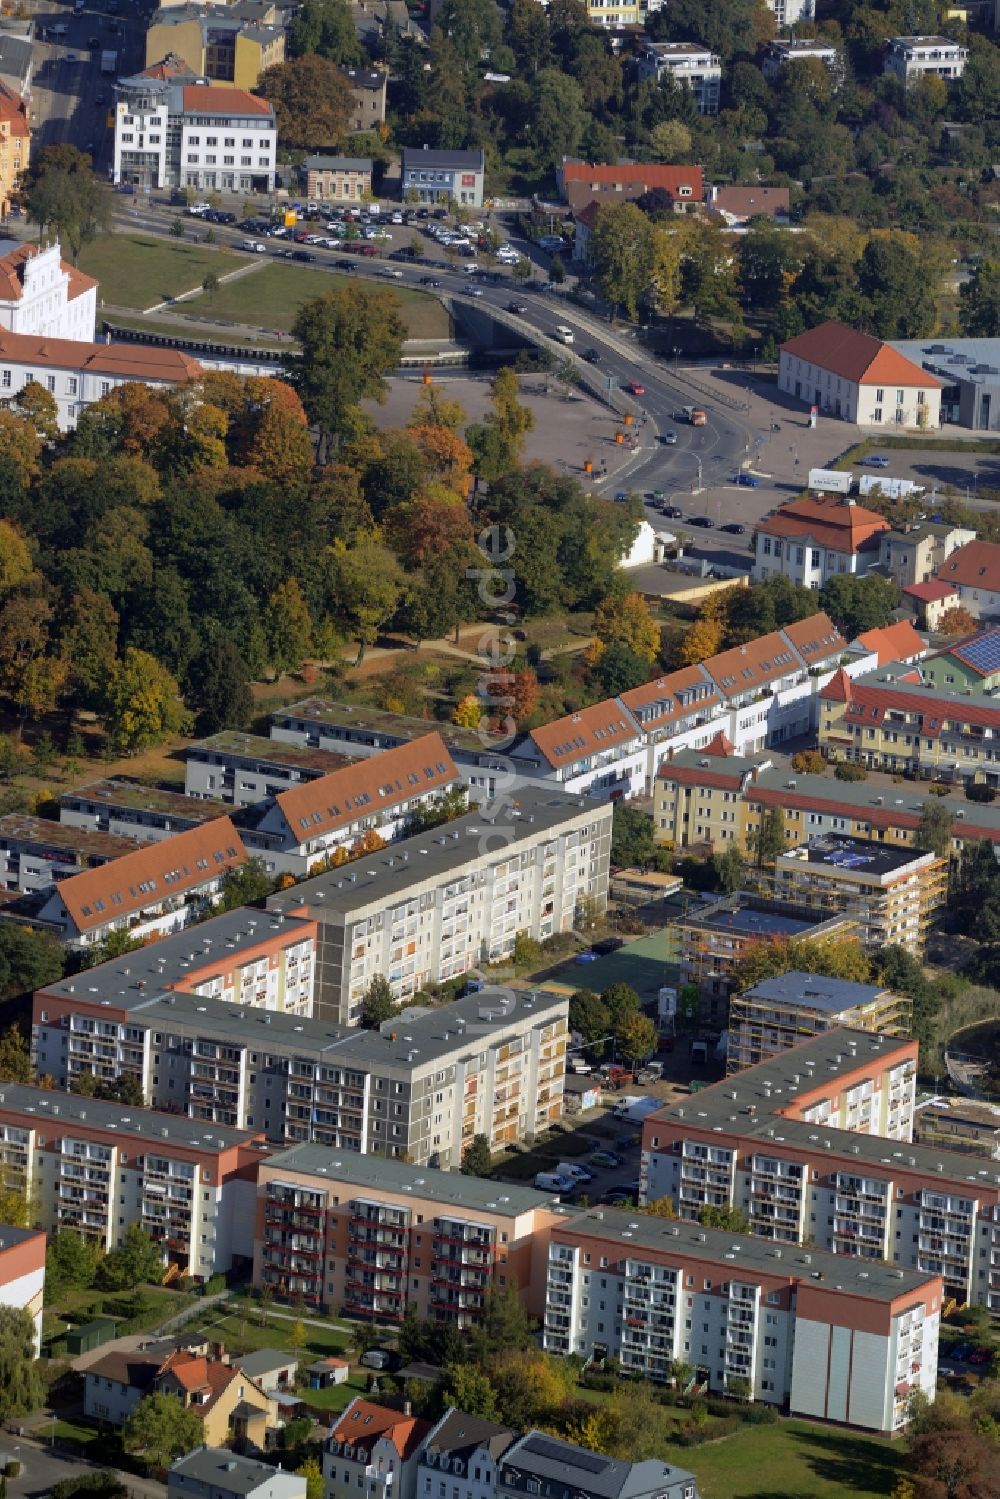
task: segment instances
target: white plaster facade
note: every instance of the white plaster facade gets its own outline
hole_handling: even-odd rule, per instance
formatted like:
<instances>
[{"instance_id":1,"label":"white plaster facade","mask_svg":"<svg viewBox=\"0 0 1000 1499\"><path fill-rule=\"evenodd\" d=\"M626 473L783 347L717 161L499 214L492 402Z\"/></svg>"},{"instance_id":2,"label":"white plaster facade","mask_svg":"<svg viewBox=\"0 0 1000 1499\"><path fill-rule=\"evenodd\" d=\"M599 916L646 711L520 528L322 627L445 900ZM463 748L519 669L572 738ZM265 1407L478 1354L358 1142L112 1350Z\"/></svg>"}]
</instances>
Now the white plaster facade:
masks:
<instances>
[{"instance_id":1,"label":"white plaster facade","mask_svg":"<svg viewBox=\"0 0 1000 1499\"><path fill-rule=\"evenodd\" d=\"M0 318L0 326L15 333L92 342L95 337L97 284L62 260L59 242L45 246L26 245L0 242Z\"/></svg>"}]
</instances>

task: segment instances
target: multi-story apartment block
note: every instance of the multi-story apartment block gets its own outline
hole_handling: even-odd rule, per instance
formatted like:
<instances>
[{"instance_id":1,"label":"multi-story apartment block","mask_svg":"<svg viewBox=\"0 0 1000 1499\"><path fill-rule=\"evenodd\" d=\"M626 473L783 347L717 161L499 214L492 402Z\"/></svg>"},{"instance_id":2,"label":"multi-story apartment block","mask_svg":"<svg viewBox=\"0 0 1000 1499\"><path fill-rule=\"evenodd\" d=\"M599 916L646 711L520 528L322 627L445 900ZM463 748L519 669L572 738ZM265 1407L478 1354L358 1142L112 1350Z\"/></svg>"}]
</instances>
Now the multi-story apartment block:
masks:
<instances>
[{"instance_id":1,"label":"multi-story apartment block","mask_svg":"<svg viewBox=\"0 0 1000 1499\"><path fill-rule=\"evenodd\" d=\"M431 732L418 740L369 759L347 764L325 775L279 791L241 814L239 820L247 847L262 858L267 869L304 877L313 869L325 866L339 853L365 846L363 842L373 834L377 840L390 840L406 830L415 814L461 786L459 773L439 736ZM296 749L294 753L314 756L322 752Z\"/></svg>"},{"instance_id":2,"label":"multi-story apartment block","mask_svg":"<svg viewBox=\"0 0 1000 1499\"><path fill-rule=\"evenodd\" d=\"M356 1396L333 1424L323 1450L323 1474L327 1499L353 1499L359 1488L375 1499L414 1499L416 1491L417 1463L421 1446L430 1428L430 1423L407 1412L400 1412Z\"/></svg>"},{"instance_id":3,"label":"multi-story apartment block","mask_svg":"<svg viewBox=\"0 0 1000 1499\"><path fill-rule=\"evenodd\" d=\"M0 885L4 890L25 893L48 891L60 880L86 869L99 867L133 851L135 846L131 840L99 832L70 827L38 817L19 814L6 814L0 818Z\"/></svg>"},{"instance_id":4,"label":"multi-story apartment block","mask_svg":"<svg viewBox=\"0 0 1000 1499\"><path fill-rule=\"evenodd\" d=\"M577 1499L699 1499L695 1477L690 1472L656 1460L632 1462L610 1457L533 1430L507 1449L501 1460L495 1499L524 1499L531 1494L546 1499L561 1499L567 1492Z\"/></svg>"},{"instance_id":5,"label":"multi-story apartment block","mask_svg":"<svg viewBox=\"0 0 1000 1499\"><path fill-rule=\"evenodd\" d=\"M83 1073L108 1082L126 1074L134 1078L148 1098L151 1094L150 1035L130 1017L152 999L176 991L241 1009L257 1008L298 1018L312 1014L316 926L308 921L241 908L75 975L70 975L35 992L32 1021L32 1060L36 1076L51 1076L59 1087L69 1087ZM163 1106L176 1107L172 1087L163 1089Z\"/></svg>"},{"instance_id":6,"label":"multi-story apartment block","mask_svg":"<svg viewBox=\"0 0 1000 1499\"><path fill-rule=\"evenodd\" d=\"M945 901L949 861L926 850L905 848L839 834L819 834L777 856L775 868L774 890L776 898L824 910L837 910L849 914L855 922L863 945L876 951L889 944L902 946L918 956L922 951L933 912Z\"/></svg>"},{"instance_id":7,"label":"multi-story apartment block","mask_svg":"<svg viewBox=\"0 0 1000 1499\"><path fill-rule=\"evenodd\" d=\"M599 1352L621 1361L623 1371L641 1378L669 1379L673 1360L690 1364L708 1388L786 1407L792 1413L894 1434L906 1424L914 1389L934 1400L942 1283L937 1274L770 1243L763 1239L615 1210L598 1210L556 1225L551 1235L544 1343L550 1352L590 1357Z\"/></svg>"},{"instance_id":8,"label":"multi-story apartment block","mask_svg":"<svg viewBox=\"0 0 1000 1499\"><path fill-rule=\"evenodd\" d=\"M968 48L942 36L900 36L888 40L883 72L896 76L908 87L914 80L927 76L937 77L949 82L961 78L969 55Z\"/></svg>"},{"instance_id":9,"label":"multi-story apartment block","mask_svg":"<svg viewBox=\"0 0 1000 1499\"><path fill-rule=\"evenodd\" d=\"M683 752L664 766L655 786L654 821L657 838L680 847L697 844L711 851L723 851L731 841L749 848L766 811L780 808L784 819L786 843L790 846L818 833L839 833L873 839L890 846L914 847L926 794L918 785L895 785L887 789L862 782L840 782L820 775L791 772L786 765L768 768L766 761L728 754L725 745L714 742L699 753ZM1000 807L968 802L963 796L949 795L940 799L953 816L952 847L957 854L965 842L984 839L1000 844Z\"/></svg>"},{"instance_id":10,"label":"multi-story apartment block","mask_svg":"<svg viewBox=\"0 0 1000 1499\"><path fill-rule=\"evenodd\" d=\"M45 1279L46 1234L33 1228L21 1228L0 1224L0 1305L25 1311L32 1319L35 1329L35 1354L40 1357L42 1320Z\"/></svg>"},{"instance_id":11,"label":"multi-story apartment block","mask_svg":"<svg viewBox=\"0 0 1000 1499\"><path fill-rule=\"evenodd\" d=\"M199 191L274 192L277 130L273 108L267 101L242 89L214 87L153 69L133 77L118 80L115 87L113 181L143 188L190 187Z\"/></svg>"},{"instance_id":12,"label":"multi-story apartment block","mask_svg":"<svg viewBox=\"0 0 1000 1499\"><path fill-rule=\"evenodd\" d=\"M916 1042L836 1029L699 1093L695 1099L660 1111L644 1123L642 1177L645 1200L671 1196L683 1218L695 1218L704 1205L735 1205L747 1213L753 1234L793 1244L808 1240L820 1249L877 1260L943 1277L947 1294L1000 1311L1000 1168L967 1155L911 1143Z\"/></svg>"},{"instance_id":13,"label":"multi-story apartment block","mask_svg":"<svg viewBox=\"0 0 1000 1499\"><path fill-rule=\"evenodd\" d=\"M538 765L538 773L549 777L566 792L604 799L626 798L643 792L646 780L646 749L643 735L629 714L616 699L608 699L534 729L522 744L521 751Z\"/></svg>"},{"instance_id":14,"label":"multi-story apartment block","mask_svg":"<svg viewBox=\"0 0 1000 1499\"><path fill-rule=\"evenodd\" d=\"M216 901L225 875L241 867L248 857L241 839L229 817L220 817L202 826L183 831L164 841L136 846L109 863L67 877L37 897L30 913L32 923L54 932L69 947L82 950L100 943L112 932L125 931L138 940L149 939L180 930Z\"/></svg>"},{"instance_id":15,"label":"multi-story apartment block","mask_svg":"<svg viewBox=\"0 0 1000 1499\"><path fill-rule=\"evenodd\" d=\"M281 7L269 0L242 0L242 4L164 4L149 16L145 45L146 66L153 68L163 59L175 60L191 78L207 79L227 92L256 89L261 71L285 61L285 36Z\"/></svg>"},{"instance_id":16,"label":"multi-story apartment block","mask_svg":"<svg viewBox=\"0 0 1000 1499\"><path fill-rule=\"evenodd\" d=\"M48 1072L60 1086L79 1071L134 1078L153 1107L173 1109L208 1123L264 1131L270 1140L286 1145L314 1141L344 1150L408 1158L417 1162L456 1168L475 1133L485 1134L493 1150L540 1134L562 1115L568 1002L566 996L488 988L441 1009L397 1016L378 1033L348 1028L208 996L131 987L106 1000L88 986L97 969L36 994L33 1051L37 1073Z\"/></svg>"},{"instance_id":17,"label":"multi-story apartment block","mask_svg":"<svg viewBox=\"0 0 1000 1499\"><path fill-rule=\"evenodd\" d=\"M372 130L385 121L388 73L385 68L344 66L338 70L350 89L353 103L353 115L348 124L348 133L358 133Z\"/></svg>"},{"instance_id":18,"label":"multi-story apartment block","mask_svg":"<svg viewBox=\"0 0 1000 1499\"><path fill-rule=\"evenodd\" d=\"M321 778L354 763L354 756L234 731L224 731L185 747L185 797L219 799L238 808L253 806L266 798L274 798L281 792Z\"/></svg>"},{"instance_id":19,"label":"multi-story apartment block","mask_svg":"<svg viewBox=\"0 0 1000 1499\"><path fill-rule=\"evenodd\" d=\"M158 841L203 824L228 813L224 800L196 800L180 793L117 778L94 780L60 796L60 825L86 829L140 842Z\"/></svg>"},{"instance_id":20,"label":"multi-story apartment block","mask_svg":"<svg viewBox=\"0 0 1000 1499\"><path fill-rule=\"evenodd\" d=\"M672 77L677 83L686 85L691 91L699 112L704 115L716 115L719 109L722 71L720 58L699 44L682 42L655 42L645 44L636 63L639 79L654 78L659 81L666 76Z\"/></svg>"},{"instance_id":21,"label":"multi-story apartment block","mask_svg":"<svg viewBox=\"0 0 1000 1499\"><path fill-rule=\"evenodd\" d=\"M918 668L891 667L853 679L840 672L820 691L818 744L830 758L851 760L871 768L928 775L944 780L983 780L994 786L1000 783L1000 701L986 693L950 691L923 684Z\"/></svg>"},{"instance_id":22,"label":"multi-story apartment block","mask_svg":"<svg viewBox=\"0 0 1000 1499\"><path fill-rule=\"evenodd\" d=\"M768 900L753 894L738 893L687 911L676 923L680 944L680 982L698 985L704 1018L725 1023L729 995L734 985L734 969L751 946L774 938L822 941L858 936L858 926L851 915L831 914L800 903Z\"/></svg>"},{"instance_id":23,"label":"multi-story apartment block","mask_svg":"<svg viewBox=\"0 0 1000 1499\"><path fill-rule=\"evenodd\" d=\"M549 789L522 787L513 800L483 805L428 833L409 838L268 898L268 909L310 917L318 924L316 1014L343 1024L357 1024L364 996L376 974L386 976L397 999L405 1000L426 986L511 957L517 933L526 932L539 941L573 928L583 901L600 911L607 905L612 807Z\"/></svg>"},{"instance_id":24,"label":"multi-story apartment block","mask_svg":"<svg viewBox=\"0 0 1000 1499\"><path fill-rule=\"evenodd\" d=\"M5 82L0 82L0 210L4 217L9 213L13 196L17 190L22 176L29 166L31 134L28 119L28 106L26 101Z\"/></svg>"},{"instance_id":25,"label":"multi-story apartment block","mask_svg":"<svg viewBox=\"0 0 1000 1499\"><path fill-rule=\"evenodd\" d=\"M842 70L841 55L837 48L816 38L775 39L766 45L761 64L761 69L765 78L770 82L778 80L787 68L800 61L811 60L820 62L834 74L839 74ZM776 0L776 4L783 7L783 0Z\"/></svg>"},{"instance_id":26,"label":"multi-story apartment block","mask_svg":"<svg viewBox=\"0 0 1000 1499\"><path fill-rule=\"evenodd\" d=\"M95 1241L103 1252L118 1245L131 1224L140 1222L162 1248L165 1260L177 1263L184 1272L204 1278L230 1269L235 1262L253 1257L253 1205L258 1165L266 1149L261 1133L205 1126L182 1117L5 1081L0 1086L0 1167L5 1185L26 1192L38 1205L39 1222L49 1233L70 1228Z\"/></svg>"},{"instance_id":27,"label":"multi-story apartment block","mask_svg":"<svg viewBox=\"0 0 1000 1499\"><path fill-rule=\"evenodd\" d=\"M272 713L271 738L281 744L294 744L355 757L369 757L425 737L431 727L440 736L476 800L492 799L526 780L538 780L537 756L529 757L521 753L517 740L492 750L488 734L443 723L430 724L426 720L363 705L344 704L313 696Z\"/></svg>"},{"instance_id":28,"label":"multi-story apartment block","mask_svg":"<svg viewBox=\"0 0 1000 1499\"><path fill-rule=\"evenodd\" d=\"M730 1002L726 1073L733 1075L792 1048L807 1038L840 1026L893 1036L909 1036L913 1002L878 985L862 984L803 972L793 971L766 980L745 991L733 994Z\"/></svg>"},{"instance_id":29,"label":"multi-story apartment block","mask_svg":"<svg viewBox=\"0 0 1000 1499\"><path fill-rule=\"evenodd\" d=\"M513 1431L494 1422L449 1407L427 1435L419 1454L416 1485L416 1499L439 1499L442 1474L461 1480L464 1499L495 1499L499 1464L504 1453L517 1438Z\"/></svg>"},{"instance_id":30,"label":"multi-story apartment block","mask_svg":"<svg viewBox=\"0 0 1000 1499\"><path fill-rule=\"evenodd\" d=\"M254 1284L290 1301L300 1296L311 1306L340 1306L346 1315L397 1323L410 1307L421 1317L446 1320L464 1329L477 1324L490 1291L516 1285L529 1312L539 1317L543 1309L548 1234L560 1216L551 1196L523 1187L312 1145L300 1145L262 1162L259 1170Z\"/></svg>"}]
</instances>

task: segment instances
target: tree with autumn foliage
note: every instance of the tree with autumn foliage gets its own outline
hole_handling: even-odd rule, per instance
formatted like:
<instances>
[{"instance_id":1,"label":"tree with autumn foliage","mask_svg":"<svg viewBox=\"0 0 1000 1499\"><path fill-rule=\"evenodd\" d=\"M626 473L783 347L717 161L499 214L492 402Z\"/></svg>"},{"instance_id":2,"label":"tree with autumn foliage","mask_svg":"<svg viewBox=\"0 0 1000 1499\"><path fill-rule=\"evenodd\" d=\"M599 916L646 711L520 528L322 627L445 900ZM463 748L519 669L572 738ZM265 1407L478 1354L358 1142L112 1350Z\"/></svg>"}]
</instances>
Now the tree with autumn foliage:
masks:
<instances>
[{"instance_id":1,"label":"tree with autumn foliage","mask_svg":"<svg viewBox=\"0 0 1000 1499\"><path fill-rule=\"evenodd\" d=\"M457 727L476 729L482 720L482 709L480 701L474 693L469 693L458 702L452 714L452 721Z\"/></svg>"},{"instance_id":2,"label":"tree with autumn foliage","mask_svg":"<svg viewBox=\"0 0 1000 1499\"><path fill-rule=\"evenodd\" d=\"M978 622L963 605L952 605L939 616L936 627L938 633L950 637L958 637L973 634L978 627Z\"/></svg>"},{"instance_id":3,"label":"tree with autumn foliage","mask_svg":"<svg viewBox=\"0 0 1000 1499\"><path fill-rule=\"evenodd\" d=\"M696 665L716 655L722 650L725 631L725 627L721 619L698 618L692 623L681 639L676 651L676 661L678 666Z\"/></svg>"},{"instance_id":4,"label":"tree with autumn foliage","mask_svg":"<svg viewBox=\"0 0 1000 1499\"><path fill-rule=\"evenodd\" d=\"M523 666L510 670L499 667L489 674L485 683L485 691L490 707L491 716L501 722L509 720L512 732L524 723L537 708L540 696L540 687L536 673L529 667Z\"/></svg>"},{"instance_id":5,"label":"tree with autumn foliage","mask_svg":"<svg viewBox=\"0 0 1000 1499\"><path fill-rule=\"evenodd\" d=\"M42 440L32 421L7 409L0 408L0 462L5 461L11 464L22 487L27 488L38 473L40 456L42 451Z\"/></svg>"},{"instance_id":6,"label":"tree with autumn foliage","mask_svg":"<svg viewBox=\"0 0 1000 1499\"><path fill-rule=\"evenodd\" d=\"M271 663L278 675L286 671L298 669L311 649L313 633L311 617L298 580L293 577L285 580L271 595L265 620L265 631Z\"/></svg>"},{"instance_id":7,"label":"tree with autumn foliage","mask_svg":"<svg viewBox=\"0 0 1000 1499\"><path fill-rule=\"evenodd\" d=\"M448 427L422 423L409 426L407 433L424 459L431 477L440 481L457 494L464 497L469 487L469 476L473 461L473 454L469 446L458 434Z\"/></svg>"},{"instance_id":8,"label":"tree with autumn foliage","mask_svg":"<svg viewBox=\"0 0 1000 1499\"><path fill-rule=\"evenodd\" d=\"M660 629L652 617L648 605L641 595L616 586L597 607L594 618L594 635L603 645L622 644L649 663L655 660L660 648Z\"/></svg>"},{"instance_id":9,"label":"tree with autumn foliage","mask_svg":"<svg viewBox=\"0 0 1000 1499\"><path fill-rule=\"evenodd\" d=\"M111 675L106 694L105 724L112 744L119 753L134 754L180 732L186 720L177 682L165 668L148 653L129 647Z\"/></svg>"},{"instance_id":10,"label":"tree with autumn foliage","mask_svg":"<svg viewBox=\"0 0 1000 1499\"><path fill-rule=\"evenodd\" d=\"M457 547L471 547L474 539L474 529L468 508L454 496L430 495L424 493L393 509L386 518L386 534L394 549L408 568L419 570L436 557L442 556Z\"/></svg>"},{"instance_id":11,"label":"tree with autumn foliage","mask_svg":"<svg viewBox=\"0 0 1000 1499\"><path fill-rule=\"evenodd\" d=\"M23 586L34 576L35 570L30 546L21 529L7 520L0 518L0 595L6 595Z\"/></svg>"}]
</instances>

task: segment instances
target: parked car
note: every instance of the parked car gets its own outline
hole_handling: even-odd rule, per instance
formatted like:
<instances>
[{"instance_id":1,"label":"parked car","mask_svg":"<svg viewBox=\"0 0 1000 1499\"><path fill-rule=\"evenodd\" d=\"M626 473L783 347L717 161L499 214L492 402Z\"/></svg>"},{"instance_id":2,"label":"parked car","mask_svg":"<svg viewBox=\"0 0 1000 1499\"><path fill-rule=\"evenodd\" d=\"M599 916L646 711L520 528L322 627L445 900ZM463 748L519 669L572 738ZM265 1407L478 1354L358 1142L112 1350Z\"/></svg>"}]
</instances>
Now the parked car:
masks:
<instances>
[{"instance_id":1,"label":"parked car","mask_svg":"<svg viewBox=\"0 0 1000 1499\"><path fill-rule=\"evenodd\" d=\"M600 362L602 357L600 351L593 347L586 350L583 355L586 362L595 365Z\"/></svg>"},{"instance_id":2,"label":"parked car","mask_svg":"<svg viewBox=\"0 0 1000 1499\"><path fill-rule=\"evenodd\" d=\"M421 284L433 288L439 288L441 284L438 279L430 276L421 276Z\"/></svg>"},{"instance_id":3,"label":"parked car","mask_svg":"<svg viewBox=\"0 0 1000 1499\"><path fill-rule=\"evenodd\" d=\"M609 1151L600 1150L594 1153L590 1158L591 1164L608 1169L616 1169L621 1167L624 1163L623 1158Z\"/></svg>"},{"instance_id":4,"label":"parked car","mask_svg":"<svg viewBox=\"0 0 1000 1499\"><path fill-rule=\"evenodd\" d=\"M745 471L741 471L735 477L735 483L739 486L753 488L759 487L761 481L758 477Z\"/></svg>"},{"instance_id":5,"label":"parked car","mask_svg":"<svg viewBox=\"0 0 1000 1499\"><path fill-rule=\"evenodd\" d=\"M616 1188L609 1190L602 1194L599 1200L603 1205L612 1206L617 1206L630 1201L632 1196L628 1191Z\"/></svg>"},{"instance_id":6,"label":"parked car","mask_svg":"<svg viewBox=\"0 0 1000 1499\"><path fill-rule=\"evenodd\" d=\"M603 955L611 954L624 946L624 939L616 936L611 936L594 943L592 950L596 953Z\"/></svg>"},{"instance_id":7,"label":"parked car","mask_svg":"<svg viewBox=\"0 0 1000 1499\"><path fill-rule=\"evenodd\" d=\"M290 258L298 262L310 263L316 261L316 256L312 253L305 250L299 249L291 252Z\"/></svg>"},{"instance_id":8,"label":"parked car","mask_svg":"<svg viewBox=\"0 0 1000 1499\"><path fill-rule=\"evenodd\" d=\"M991 1349L984 1347L977 1347L970 1353L968 1361L972 1366L981 1366L989 1363L992 1356Z\"/></svg>"},{"instance_id":9,"label":"parked car","mask_svg":"<svg viewBox=\"0 0 1000 1499\"><path fill-rule=\"evenodd\" d=\"M882 455L871 455L861 460L865 465L879 469L886 469L890 466L890 462L888 458Z\"/></svg>"},{"instance_id":10,"label":"parked car","mask_svg":"<svg viewBox=\"0 0 1000 1499\"><path fill-rule=\"evenodd\" d=\"M528 308L526 303L515 301L511 301L507 306L507 311L520 316L527 314Z\"/></svg>"},{"instance_id":11,"label":"parked car","mask_svg":"<svg viewBox=\"0 0 1000 1499\"><path fill-rule=\"evenodd\" d=\"M675 519L683 519L683 512L681 508L675 505L668 505L661 506L661 512L665 517Z\"/></svg>"},{"instance_id":12,"label":"parked car","mask_svg":"<svg viewBox=\"0 0 1000 1499\"><path fill-rule=\"evenodd\" d=\"M722 525L720 529L724 532L736 535L744 535L747 529L744 523L734 522L730 522Z\"/></svg>"},{"instance_id":13,"label":"parked car","mask_svg":"<svg viewBox=\"0 0 1000 1499\"><path fill-rule=\"evenodd\" d=\"M690 517L689 524L706 529L714 528L714 521L707 516Z\"/></svg>"}]
</instances>

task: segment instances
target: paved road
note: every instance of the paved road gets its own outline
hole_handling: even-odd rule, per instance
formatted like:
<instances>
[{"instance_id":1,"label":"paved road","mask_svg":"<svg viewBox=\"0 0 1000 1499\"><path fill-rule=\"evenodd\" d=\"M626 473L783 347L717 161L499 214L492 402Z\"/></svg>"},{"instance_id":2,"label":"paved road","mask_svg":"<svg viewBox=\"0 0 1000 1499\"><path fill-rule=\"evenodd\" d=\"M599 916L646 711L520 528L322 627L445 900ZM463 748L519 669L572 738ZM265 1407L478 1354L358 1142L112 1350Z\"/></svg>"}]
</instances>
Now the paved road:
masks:
<instances>
[{"instance_id":1,"label":"paved road","mask_svg":"<svg viewBox=\"0 0 1000 1499\"><path fill-rule=\"evenodd\" d=\"M112 164L112 138L107 122L113 99L113 78L100 74L101 50L115 50L118 54L118 72L123 75L138 71L144 64L144 41L146 17L153 7L147 0L122 0L116 15L96 0L91 0L81 17L74 16L72 6L45 0L33 0L32 7L37 25L31 105L33 149L67 141L92 154L96 170L103 176ZM51 36L52 26L66 26L66 35ZM93 49L88 44L92 39L99 44Z\"/></svg>"},{"instance_id":2,"label":"paved road","mask_svg":"<svg viewBox=\"0 0 1000 1499\"><path fill-rule=\"evenodd\" d=\"M31 1437L10 1437L5 1435L1 1440L4 1451L9 1452L23 1463L22 1472L18 1478L7 1480L8 1499L39 1499L49 1493L56 1482L88 1472L100 1470L100 1466L60 1452ZM162 1484L127 1473L121 1473L122 1480L136 1499L165 1499L166 1489Z\"/></svg>"}]
</instances>

